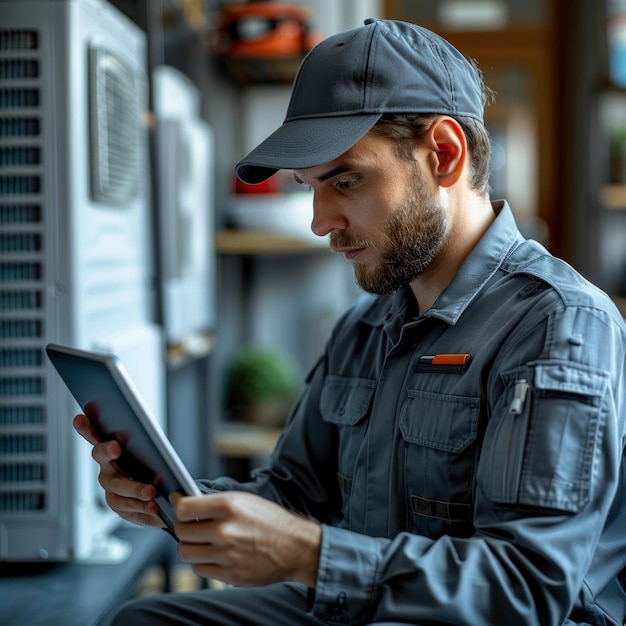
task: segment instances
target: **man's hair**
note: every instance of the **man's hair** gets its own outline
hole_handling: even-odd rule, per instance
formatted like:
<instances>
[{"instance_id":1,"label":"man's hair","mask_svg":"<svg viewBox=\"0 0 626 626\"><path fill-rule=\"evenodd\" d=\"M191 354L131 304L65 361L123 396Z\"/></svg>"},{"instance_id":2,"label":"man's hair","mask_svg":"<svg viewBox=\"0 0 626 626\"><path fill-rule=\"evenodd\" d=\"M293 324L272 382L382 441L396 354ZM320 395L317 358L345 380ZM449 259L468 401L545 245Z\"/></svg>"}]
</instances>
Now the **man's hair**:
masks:
<instances>
[{"instance_id":1,"label":"man's hair","mask_svg":"<svg viewBox=\"0 0 626 626\"><path fill-rule=\"evenodd\" d=\"M406 160L413 160L413 151L416 142L421 142L437 115L431 114L408 114L384 114L370 132L377 135L391 138L396 140L396 150L399 157ZM488 194L489 190L491 146L488 132L484 125L476 119L472 117L450 116L458 122L466 137L471 168L470 184L474 190L481 194ZM483 107L492 104L495 98L494 92L482 82L483 96ZM477 70L482 81L482 75L475 62L470 60Z\"/></svg>"}]
</instances>

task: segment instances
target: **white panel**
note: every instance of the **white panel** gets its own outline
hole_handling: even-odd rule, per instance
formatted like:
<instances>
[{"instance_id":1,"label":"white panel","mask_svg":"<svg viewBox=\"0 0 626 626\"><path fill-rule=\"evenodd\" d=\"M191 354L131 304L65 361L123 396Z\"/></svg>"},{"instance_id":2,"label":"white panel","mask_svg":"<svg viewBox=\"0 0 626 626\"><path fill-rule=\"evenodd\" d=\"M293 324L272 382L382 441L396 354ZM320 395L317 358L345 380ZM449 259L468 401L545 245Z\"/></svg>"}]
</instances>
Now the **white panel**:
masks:
<instances>
[{"instance_id":1,"label":"white panel","mask_svg":"<svg viewBox=\"0 0 626 626\"><path fill-rule=\"evenodd\" d=\"M163 303L164 322L168 344L190 344L197 335L213 330L215 323L214 179L214 135L212 127L199 116L200 107L199 92L188 78L173 68L162 66L155 69L154 73L159 202L160 256L163 278Z\"/></svg>"},{"instance_id":2,"label":"white panel","mask_svg":"<svg viewBox=\"0 0 626 626\"><path fill-rule=\"evenodd\" d=\"M200 113L201 98L200 93L190 78L175 68L168 66L159 66L153 69L153 74L154 112L157 117L198 117Z\"/></svg>"}]
</instances>

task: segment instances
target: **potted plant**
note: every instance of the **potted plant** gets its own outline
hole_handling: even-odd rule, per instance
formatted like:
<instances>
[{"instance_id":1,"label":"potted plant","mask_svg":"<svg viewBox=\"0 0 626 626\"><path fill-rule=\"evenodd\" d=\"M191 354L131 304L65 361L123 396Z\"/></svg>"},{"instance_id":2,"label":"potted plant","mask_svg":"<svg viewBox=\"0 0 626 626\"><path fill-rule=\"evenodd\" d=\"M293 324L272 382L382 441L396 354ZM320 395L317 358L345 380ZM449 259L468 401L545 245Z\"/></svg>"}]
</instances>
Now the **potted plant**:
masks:
<instances>
[{"instance_id":1,"label":"potted plant","mask_svg":"<svg viewBox=\"0 0 626 626\"><path fill-rule=\"evenodd\" d=\"M289 409L297 393L299 376L294 363L282 353L272 350L253 347L247 347L240 350L233 358L227 370L226 381L227 406L230 416L234 419L264 426L283 426Z\"/></svg>"}]
</instances>

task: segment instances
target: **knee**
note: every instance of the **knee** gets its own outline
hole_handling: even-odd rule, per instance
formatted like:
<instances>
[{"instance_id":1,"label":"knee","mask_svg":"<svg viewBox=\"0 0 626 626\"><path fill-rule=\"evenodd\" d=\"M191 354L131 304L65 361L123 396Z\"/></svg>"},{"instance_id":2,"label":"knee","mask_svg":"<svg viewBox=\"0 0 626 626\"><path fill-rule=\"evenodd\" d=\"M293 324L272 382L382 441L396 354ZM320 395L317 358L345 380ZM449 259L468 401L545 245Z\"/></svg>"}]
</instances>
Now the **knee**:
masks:
<instances>
[{"instance_id":1,"label":"knee","mask_svg":"<svg viewBox=\"0 0 626 626\"><path fill-rule=\"evenodd\" d=\"M142 626L146 625L156 626L162 623L155 614L153 604L150 597L131 600L122 605L113 618L110 626Z\"/></svg>"}]
</instances>

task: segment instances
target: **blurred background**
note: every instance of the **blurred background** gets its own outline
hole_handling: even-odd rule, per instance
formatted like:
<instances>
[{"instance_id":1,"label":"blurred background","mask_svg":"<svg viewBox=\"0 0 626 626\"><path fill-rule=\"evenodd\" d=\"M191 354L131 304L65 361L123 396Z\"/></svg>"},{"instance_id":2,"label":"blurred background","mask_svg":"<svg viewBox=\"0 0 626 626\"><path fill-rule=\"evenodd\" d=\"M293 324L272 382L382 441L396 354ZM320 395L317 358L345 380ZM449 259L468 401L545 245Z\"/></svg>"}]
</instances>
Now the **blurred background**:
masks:
<instances>
[{"instance_id":1,"label":"blurred background","mask_svg":"<svg viewBox=\"0 0 626 626\"><path fill-rule=\"evenodd\" d=\"M302 57L320 38L361 24L369 16L415 21L440 33L480 65L487 83L497 94L496 104L487 109L486 121L493 140L492 196L508 198L524 235L537 239L607 291L624 311L626 294L626 0L309 0L297 3L197 0L0 0L0 543L0 562L16 564L114 558L110 538L119 523L102 501L88 449L78 441L69 424L77 409L42 355L48 341L118 353L192 474L205 477L228 471L240 477L263 461L280 432L288 406L323 349L333 324L358 294L349 266L309 231L312 198L282 174L255 188L235 182L233 164L282 122L294 74Z\"/></svg>"}]
</instances>

